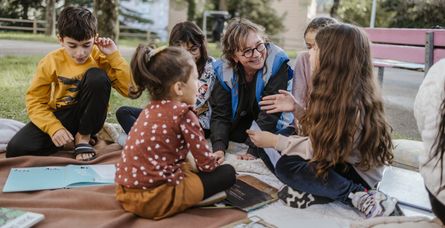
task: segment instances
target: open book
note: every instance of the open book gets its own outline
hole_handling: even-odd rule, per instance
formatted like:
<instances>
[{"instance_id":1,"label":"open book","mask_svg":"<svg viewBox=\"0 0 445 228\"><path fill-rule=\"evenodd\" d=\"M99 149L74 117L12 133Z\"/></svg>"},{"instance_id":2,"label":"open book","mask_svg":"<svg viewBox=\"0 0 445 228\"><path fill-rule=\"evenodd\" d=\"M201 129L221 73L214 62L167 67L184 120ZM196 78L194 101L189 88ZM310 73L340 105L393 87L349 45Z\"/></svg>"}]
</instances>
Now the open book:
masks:
<instances>
[{"instance_id":1,"label":"open book","mask_svg":"<svg viewBox=\"0 0 445 228\"><path fill-rule=\"evenodd\" d=\"M274 225L267 222L263 219L257 216L252 216L247 218L231 223L226 225L221 228L253 228L251 227L258 228L276 228L278 227Z\"/></svg>"},{"instance_id":2,"label":"open book","mask_svg":"<svg viewBox=\"0 0 445 228\"><path fill-rule=\"evenodd\" d=\"M104 165L78 165L56 166L39 167L19 168L12 168L3 189L3 192L9 192L30 191L50 189L69 188L88 186L114 184L115 166L112 164L106 164Z\"/></svg>"},{"instance_id":3,"label":"open book","mask_svg":"<svg viewBox=\"0 0 445 228\"><path fill-rule=\"evenodd\" d=\"M40 221L44 219L44 215L42 214L32 212L28 212L20 210L8 208L0 208L0 227L3 228L18 228L16 227L25 228L30 227L34 225Z\"/></svg>"},{"instance_id":4,"label":"open book","mask_svg":"<svg viewBox=\"0 0 445 228\"><path fill-rule=\"evenodd\" d=\"M223 202L228 205L241 209L248 212L273 202L278 199L277 192L279 191L275 188L252 176L248 175L242 175L237 177L236 184L226 191L227 197Z\"/></svg>"},{"instance_id":5,"label":"open book","mask_svg":"<svg viewBox=\"0 0 445 228\"><path fill-rule=\"evenodd\" d=\"M390 166L386 168L381 182L378 187L379 190L389 195L398 199L399 204L428 212L432 211L427 191L426 191L422 176L417 172L405 169Z\"/></svg>"}]
</instances>

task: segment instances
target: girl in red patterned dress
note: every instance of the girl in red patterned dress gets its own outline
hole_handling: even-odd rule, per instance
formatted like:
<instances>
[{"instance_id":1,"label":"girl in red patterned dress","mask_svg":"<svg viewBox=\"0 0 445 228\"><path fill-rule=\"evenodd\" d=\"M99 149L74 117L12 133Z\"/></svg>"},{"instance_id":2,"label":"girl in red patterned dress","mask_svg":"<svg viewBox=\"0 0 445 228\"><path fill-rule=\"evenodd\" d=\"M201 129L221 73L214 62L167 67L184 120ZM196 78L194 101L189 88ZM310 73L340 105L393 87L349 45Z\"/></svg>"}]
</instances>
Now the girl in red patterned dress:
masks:
<instances>
[{"instance_id":1,"label":"girl in red patterned dress","mask_svg":"<svg viewBox=\"0 0 445 228\"><path fill-rule=\"evenodd\" d=\"M151 96L151 101L140 114L130 132L120 160L116 166L116 198L125 210L145 218L160 219L173 215L197 204L201 201L219 192L230 188L235 182L235 170L231 165L219 165L207 143L197 117L192 108L196 101L198 73L192 56L185 49L174 47L155 49L140 45L137 49L131 63L132 72L136 83L139 88L132 97L137 98L146 88ZM186 162L186 157L189 152L193 155L198 170L196 173L192 171L190 163Z\"/></svg>"}]
</instances>

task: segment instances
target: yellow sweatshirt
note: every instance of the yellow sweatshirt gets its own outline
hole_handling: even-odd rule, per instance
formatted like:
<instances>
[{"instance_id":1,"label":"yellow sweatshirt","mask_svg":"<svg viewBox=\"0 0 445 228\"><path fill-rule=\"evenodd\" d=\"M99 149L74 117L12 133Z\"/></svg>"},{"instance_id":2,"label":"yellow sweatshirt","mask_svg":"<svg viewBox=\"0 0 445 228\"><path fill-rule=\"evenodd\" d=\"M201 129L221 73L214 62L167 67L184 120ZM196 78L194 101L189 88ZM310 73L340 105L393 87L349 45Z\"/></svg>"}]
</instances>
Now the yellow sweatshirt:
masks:
<instances>
[{"instance_id":1,"label":"yellow sweatshirt","mask_svg":"<svg viewBox=\"0 0 445 228\"><path fill-rule=\"evenodd\" d=\"M64 127L60 121L54 116L53 112L63 107L71 106L76 102L75 98L78 92L78 87L86 71L91 68L96 67L104 70L107 74L114 88L122 95L128 97L130 87L134 86L130 67L125 59L121 56L119 50L107 56L102 53L97 46L94 46L89 58L84 64L76 64L72 58L61 48L49 53L39 62L36 73L26 94L26 104L29 117L32 122L44 132L52 136L55 132Z\"/></svg>"}]
</instances>

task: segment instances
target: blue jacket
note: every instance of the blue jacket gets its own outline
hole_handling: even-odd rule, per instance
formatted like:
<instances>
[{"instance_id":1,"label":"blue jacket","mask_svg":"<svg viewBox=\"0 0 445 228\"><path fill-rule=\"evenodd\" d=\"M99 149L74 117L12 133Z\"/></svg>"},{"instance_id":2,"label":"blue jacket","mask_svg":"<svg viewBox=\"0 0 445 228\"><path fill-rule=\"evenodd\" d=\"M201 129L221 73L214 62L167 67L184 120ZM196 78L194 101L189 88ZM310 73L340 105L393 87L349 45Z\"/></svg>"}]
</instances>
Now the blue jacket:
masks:
<instances>
[{"instance_id":1,"label":"blue jacket","mask_svg":"<svg viewBox=\"0 0 445 228\"><path fill-rule=\"evenodd\" d=\"M221 59L214 62L214 70L219 83L215 83L215 89L212 95L210 102L212 106L212 119L211 123L212 135L211 137L214 150L224 149L222 145L216 145L214 144L220 142L226 147L228 143L230 131L236 130L239 131L245 131L245 129L238 129L237 124L240 117L239 114L240 107L239 106L241 97L239 97L239 76L228 63L227 60ZM266 95L277 94L279 89L287 89L289 92L292 88L292 80L293 72L291 67L287 64L289 60L288 56L282 49L275 45L270 43L267 47L268 54L266 60L264 69L257 72L255 84L255 98L257 103ZM274 132L286 127L293 121L293 117L292 113L284 113L275 115L271 115L263 113L258 110L260 113L257 118L263 117L264 121L257 121L261 129L267 131ZM226 115L230 109L230 118ZM221 106L226 104L231 108ZM268 88L267 94L264 93L266 88ZM229 99L229 104L227 104L227 99Z\"/></svg>"}]
</instances>

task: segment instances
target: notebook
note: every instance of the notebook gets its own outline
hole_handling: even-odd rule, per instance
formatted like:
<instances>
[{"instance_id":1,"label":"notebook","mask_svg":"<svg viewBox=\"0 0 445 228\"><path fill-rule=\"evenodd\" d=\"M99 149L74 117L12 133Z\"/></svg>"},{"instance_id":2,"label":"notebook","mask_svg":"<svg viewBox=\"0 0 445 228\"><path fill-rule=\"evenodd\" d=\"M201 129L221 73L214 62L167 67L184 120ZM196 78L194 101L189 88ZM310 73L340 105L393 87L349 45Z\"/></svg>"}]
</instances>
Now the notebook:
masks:
<instances>
[{"instance_id":1,"label":"notebook","mask_svg":"<svg viewBox=\"0 0 445 228\"><path fill-rule=\"evenodd\" d=\"M423 179L420 173L413 171L390 166L386 168L381 182L378 187L379 190L393 197L397 198L399 204L428 212L432 211L427 191L426 191Z\"/></svg>"},{"instance_id":2,"label":"notebook","mask_svg":"<svg viewBox=\"0 0 445 228\"><path fill-rule=\"evenodd\" d=\"M31 191L51 189L69 188L114 184L115 167L114 164L106 164L104 165L78 165L56 166L39 167L17 168L12 168L7 179L2 192L10 192Z\"/></svg>"},{"instance_id":3,"label":"notebook","mask_svg":"<svg viewBox=\"0 0 445 228\"><path fill-rule=\"evenodd\" d=\"M42 214L31 212L24 211L10 208L0 208L0 228L26 228L31 227L39 222L44 219L44 215Z\"/></svg>"}]
</instances>

